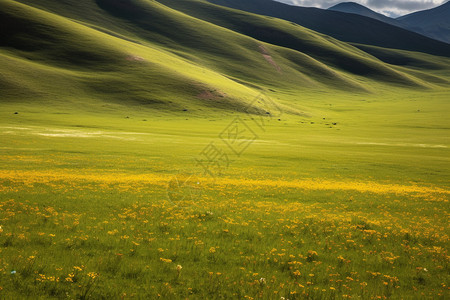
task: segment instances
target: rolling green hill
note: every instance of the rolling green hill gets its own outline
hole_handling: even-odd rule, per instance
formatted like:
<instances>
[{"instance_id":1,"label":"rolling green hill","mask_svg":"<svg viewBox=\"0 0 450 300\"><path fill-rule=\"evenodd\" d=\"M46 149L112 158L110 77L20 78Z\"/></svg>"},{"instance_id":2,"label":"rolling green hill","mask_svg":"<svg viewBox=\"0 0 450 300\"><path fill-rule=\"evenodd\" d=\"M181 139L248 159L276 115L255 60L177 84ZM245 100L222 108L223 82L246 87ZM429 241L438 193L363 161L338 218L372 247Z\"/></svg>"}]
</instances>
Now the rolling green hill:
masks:
<instances>
[{"instance_id":1,"label":"rolling green hill","mask_svg":"<svg viewBox=\"0 0 450 300\"><path fill-rule=\"evenodd\" d=\"M283 90L287 92L335 90L343 92L369 93L385 85L395 88L438 88L447 84L448 59L405 51L400 55L414 57L400 67L389 64L394 62L388 59L383 62L375 57L375 51L364 52L353 46L286 21L252 14L215 5L202 1L91 0L75 1L15 1L1 0L0 15L2 21L0 47L2 102L31 102L96 110L109 107L113 110L124 105L162 111L191 111L201 115L208 111L242 111L260 91ZM279 97L280 104L289 107L288 112L303 114L302 109L292 106L288 100ZM385 50L387 56L398 56L394 50Z\"/></svg>"}]
</instances>

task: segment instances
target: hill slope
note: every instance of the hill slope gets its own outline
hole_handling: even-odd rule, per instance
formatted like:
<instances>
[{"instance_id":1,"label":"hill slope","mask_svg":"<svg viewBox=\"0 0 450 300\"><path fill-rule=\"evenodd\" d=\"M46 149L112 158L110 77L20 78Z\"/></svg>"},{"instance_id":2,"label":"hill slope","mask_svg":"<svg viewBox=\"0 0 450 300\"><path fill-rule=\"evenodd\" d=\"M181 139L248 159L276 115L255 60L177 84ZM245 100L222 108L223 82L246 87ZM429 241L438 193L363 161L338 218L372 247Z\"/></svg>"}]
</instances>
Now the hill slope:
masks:
<instances>
[{"instance_id":1,"label":"hill slope","mask_svg":"<svg viewBox=\"0 0 450 300\"><path fill-rule=\"evenodd\" d=\"M409 29L448 43L450 43L450 3L448 0L446 3L438 7L431 9L417 12L404 16L398 18L397 20L403 24Z\"/></svg>"},{"instance_id":2,"label":"hill slope","mask_svg":"<svg viewBox=\"0 0 450 300\"><path fill-rule=\"evenodd\" d=\"M430 88L447 83L445 71L424 76L424 70L448 70L448 59L419 55L410 66L414 68L400 68L384 63L373 56L350 45L288 22L238 11L202 1L143 1L69 0L65 1L47 0L40 1L24 0L22 4L15 1L1 0L0 15L2 22L0 29L0 84L3 102L22 102L93 110L118 110L130 107L183 113L187 110L202 115L216 111L243 111L260 92L274 89L292 93L300 91L334 91L366 93L387 86L398 88ZM285 105L287 112L298 114L303 112L280 97L280 105ZM265 113L263 108L256 107L255 113Z\"/></svg>"},{"instance_id":3,"label":"hill slope","mask_svg":"<svg viewBox=\"0 0 450 300\"><path fill-rule=\"evenodd\" d=\"M2 37L0 42L4 93L3 98L15 100L16 90L19 86L34 86L26 96L30 98L59 98L63 101L81 102L86 98L90 103L94 99L107 102L128 105L152 106L157 109L181 110L186 107L204 106L206 100L197 96L209 89L225 89L228 95L216 106L236 110L242 109L244 99L254 97L256 92L214 71L195 64L155 46L143 45L141 41L134 42L95 30L90 27L50 13L11 1L1 1Z\"/></svg>"}]
</instances>

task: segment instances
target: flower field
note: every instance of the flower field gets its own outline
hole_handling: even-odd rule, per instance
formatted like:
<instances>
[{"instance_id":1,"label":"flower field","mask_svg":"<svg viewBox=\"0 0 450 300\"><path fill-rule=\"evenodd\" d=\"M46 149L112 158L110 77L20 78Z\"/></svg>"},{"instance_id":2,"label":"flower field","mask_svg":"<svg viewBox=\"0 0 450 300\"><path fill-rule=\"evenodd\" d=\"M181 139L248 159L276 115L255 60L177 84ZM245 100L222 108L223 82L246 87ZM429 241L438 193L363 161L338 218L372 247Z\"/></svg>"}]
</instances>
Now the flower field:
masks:
<instances>
[{"instance_id":1,"label":"flower field","mask_svg":"<svg viewBox=\"0 0 450 300\"><path fill-rule=\"evenodd\" d=\"M449 213L448 138L441 122L440 111L422 115L422 119L404 112L405 100L375 98L363 118L361 111L340 113L330 117L343 124L331 129L321 115L310 119L289 117L282 121L268 118L263 131L254 126L259 136L237 155L229 151L229 160L214 177L195 164L213 144L225 152L227 148L222 132L237 120L233 116L222 119L151 118L143 113L138 117L79 115L67 117L54 110L37 118L32 111L20 114L21 119L0 124L0 299L370 299L446 299L450 297L449 242ZM384 114L387 106L390 113L404 116L386 124L378 116ZM342 108L359 106L360 100L342 100ZM439 97L426 105L442 105L443 97Z\"/></svg>"},{"instance_id":2,"label":"flower field","mask_svg":"<svg viewBox=\"0 0 450 300\"><path fill-rule=\"evenodd\" d=\"M202 193L196 198L173 204L167 196L168 175L156 174L137 175L122 173L77 172L73 170L20 171L2 170L0 174L0 186L2 195L0 215L0 296L8 298L18 293L29 297L82 299L91 298L137 298L141 297L170 299L191 298L213 299L224 298L249 299L325 299L358 298L369 299L408 298L445 298L449 295L448 242L448 190L433 186L380 184L375 182L323 181L313 179L290 181L277 179L249 180L225 178L202 184Z\"/></svg>"}]
</instances>

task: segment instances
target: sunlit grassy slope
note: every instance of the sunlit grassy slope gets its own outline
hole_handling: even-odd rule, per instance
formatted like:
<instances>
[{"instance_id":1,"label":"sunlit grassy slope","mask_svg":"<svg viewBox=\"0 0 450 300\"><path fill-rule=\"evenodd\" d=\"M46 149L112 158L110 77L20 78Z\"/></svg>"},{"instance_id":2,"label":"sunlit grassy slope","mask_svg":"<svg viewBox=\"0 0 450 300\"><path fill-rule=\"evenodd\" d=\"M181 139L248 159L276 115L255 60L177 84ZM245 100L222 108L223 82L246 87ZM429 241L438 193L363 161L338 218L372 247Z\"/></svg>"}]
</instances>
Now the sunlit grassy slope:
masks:
<instances>
[{"instance_id":1,"label":"sunlit grassy slope","mask_svg":"<svg viewBox=\"0 0 450 300\"><path fill-rule=\"evenodd\" d=\"M254 15L217 6L201 1L182 1L173 9L154 1L85 1L20 1L1 1L2 32L1 47L1 60L3 101L43 101L53 105L81 105L101 110L102 105L133 105L140 108L173 111L191 110L201 113L222 110L241 110L259 91L271 89L291 91L338 90L356 93L372 93L382 86L388 86L394 89L422 89L437 88L447 85L448 58L427 56L423 54L404 52L424 62L417 70L417 65L398 67L386 63L352 46L285 21ZM292 113L303 113L298 108L280 99L281 103L289 106ZM420 71L426 72L428 76L423 77Z\"/></svg>"}]
</instances>

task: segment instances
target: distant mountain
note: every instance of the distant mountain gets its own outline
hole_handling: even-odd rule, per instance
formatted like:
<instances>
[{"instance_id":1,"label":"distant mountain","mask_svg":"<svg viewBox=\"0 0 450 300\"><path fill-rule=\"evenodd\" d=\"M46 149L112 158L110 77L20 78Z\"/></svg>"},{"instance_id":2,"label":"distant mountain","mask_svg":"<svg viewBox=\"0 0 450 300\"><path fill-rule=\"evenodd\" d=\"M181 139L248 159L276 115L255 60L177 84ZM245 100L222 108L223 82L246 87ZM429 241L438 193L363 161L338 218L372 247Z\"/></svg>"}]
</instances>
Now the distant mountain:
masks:
<instances>
[{"instance_id":1,"label":"distant mountain","mask_svg":"<svg viewBox=\"0 0 450 300\"><path fill-rule=\"evenodd\" d=\"M356 14L374 19L393 25L398 27L402 27L401 22L374 11L364 6L354 2L343 2L329 8L328 10L344 12L345 13L351 13Z\"/></svg>"},{"instance_id":2,"label":"distant mountain","mask_svg":"<svg viewBox=\"0 0 450 300\"><path fill-rule=\"evenodd\" d=\"M450 1L438 7L431 9L417 12L395 19L393 19L378 13L362 5L352 2L343 2L329 8L328 10L336 11L355 14L378 20L394 26L400 27L443 42L450 43Z\"/></svg>"},{"instance_id":3,"label":"distant mountain","mask_svg":"<svg viewBox=\"0 0 450 300\"><path fill-rule=\"evenodd\" d=\"M424 36L408 30L388 24L384 22L363 16L336 11L302 7L289 5L269 0L206 0L212 3L249 12L278 18L290 21L313 30L333 37L342 41L360 44L389 48L421 52L436 55L450 57L450 45Z\"/></svg>"},{"instance_id":4,"label":"distant mountain","mask_svg":"<svg viewBox=\"0 0 450 300\"><path fill-rule=\"evenodd\" d=\"M404 24L408 29L415 31L424 35L430 36L434 38L445 42L450 44L450 0L444 4L438 7L431 9L417 12L403 16L396 19Z\"/></svg>"}]
</instances>

